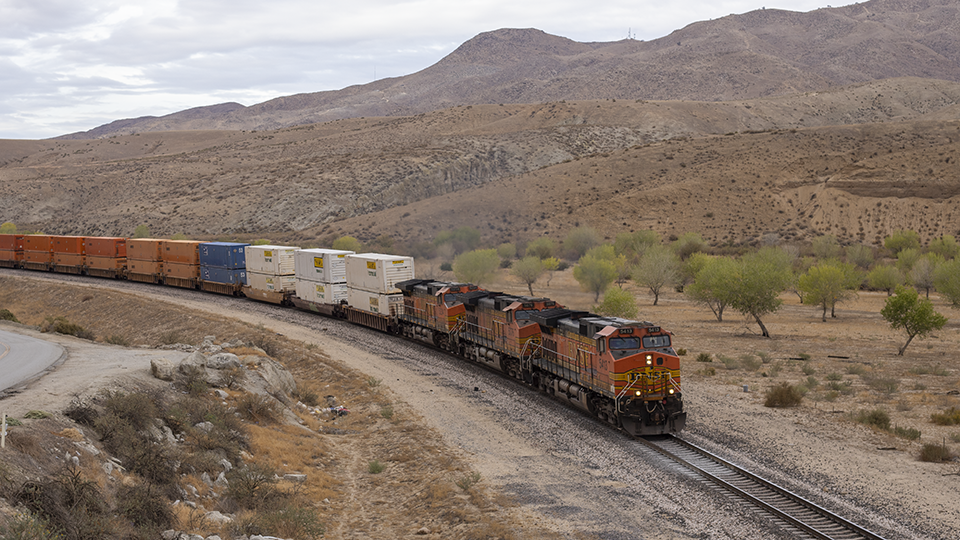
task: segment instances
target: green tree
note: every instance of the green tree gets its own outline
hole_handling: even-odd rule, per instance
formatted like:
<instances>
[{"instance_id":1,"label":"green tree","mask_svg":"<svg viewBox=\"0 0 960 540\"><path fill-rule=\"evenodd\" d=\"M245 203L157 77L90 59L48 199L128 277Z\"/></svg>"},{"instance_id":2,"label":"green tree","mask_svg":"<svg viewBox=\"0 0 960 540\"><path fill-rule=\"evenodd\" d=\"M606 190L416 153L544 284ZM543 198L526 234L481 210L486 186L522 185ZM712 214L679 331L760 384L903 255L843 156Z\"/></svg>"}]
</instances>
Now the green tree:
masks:
<instances>
[{"instance_id":1,"label":"green tree","mask_svg":"<svg viewBox=\"0 0 960 540\"><path fill-rule=\"evenodd\" d=\"M553 257L556 251L556 243L551 239L547 237L540 237L528 243L526 250L526 255L531 256L535 256L541 259L545 259Z\"/></svg>"},{"instance_id":2,"label":"green tree","mask_svg":"<svg viewBox=\"0 0 960 540\"><path fill-rule=\"evenodd\" d=\"M517 253L516 245L512 243L501 243L497 248L497 252L501 259L507 260L511 260L515 258Z\"/></svg>"},{"instance_id":3,"label":"green tree","mask_svg":"<svg viewBox=\"0 0 960 540\"><path fill-rule=\"evenodd\" d=\"M458 280L468 283L479 285L486 281L495 274L499 266L500 259L495 249L486 249L470 251L457 256L454 261L453 266L454 273Z\"/></svg>"},{"instance_id":4,"label":"green tree","mask_svg":"<svg viewBox=\"0 0 960 540\"><path fill-rule=\"evenodd\" d=\"M860 244L854 244L846 248L846 261L860 268L865 270L870 268L874 261L873 249L868 246Z\"/></svg>"},{"instance_id":5,"label":"green tree","mask_svg":"<svg viewBox=\"0 0 960 540\"><path fill-rule=\"evenodd\" d=\"M548 276L546 285L549 287L551 281L555 272L559 269L560 265L560 260L555 257L550 257L548 258L541 259L541 262L544 269Z\"/></svg>"},{"instance_id":6,"label":"green tree","mask_svg":"<svg viewBox=\"0 0 960 540\"><path fill-rule=\"evenodd\" d=\"M616 254L625 256L629 264L636 264L647 248L657 245L660 245L661 241L659 234L655 231L651 230L642 230L630 233L621 233L616 236L614 243L614 248Z\"/></svg>"},{"instance_id":7,"label":"green tree","mask_svg":"<svg viewBox=\"0 0 960 540\"><path fill-rule=\"evenodd\" d=\"M532 285L542 276L545 271L542 260L535 256L528 256L513 264L511 270L511 274L518 278L528 286L529 295L533 296Z\"/></svg>"},{"instance_id":8,"label":"green tree","mask_svg":"<svg viewBox=\"0 0 960 540\"><path fill-rule=\"evenodd\" d=\"M955 258L938 266L934 274L934 285L939 294L950 302L952 307L960 309L960 259Z\"/></svg>"},{"instance_id":9,"label":"green tree","mask_svg":"<svg viewBox=\"0 0 960 540\"><path fill-rule=\"evenodd\" d=\"M727 257L708 258L703 265L696 273L692 284L685 288L685 294L699 304L708 306L714 314L718 322L722 322L724 309L730 304L734 290L730 285L737 276L738 264L734 259ZM691 257L688 262L695 258Z\"/></svg>"},{"instance_id":10,"label":"green tree","mask_svg":"<svg viewBox=\"0 0 960 540\"><path fill-rule=\"evenodd\" d=\"M707 248L707 244L698 232L687 232L682 234L672 245L674 251L680 259L685 260L694 253L701 252Z\"/></svg>"},{"instance_id":11,"label":"green tree","mask_svg":"<svg viewBox=\"0 0 960 540\"><path fill-rule=\"evenodd\" d=\"M919 290L924 290L926 298L929 298L930 290L934 287L936 270L939 266L945 262L942 256L934 252L930 252L919 258L912 267L908 274L908 277L913 286Z\"/></svg>"},{"instance_id":12,"label":"green tree","mask_svg":"<svg viewBox=\"0 0 960 540\"><path fill-rule=\"evenodd\" d=\"M814 256L821 261L839 258L841 251L841 247L835 235L823 235L813 239L811 246Z\"/></svg>"},{"instance_id":13,"label":"green tree","mask_svg":"<svg viewBox=\"0 0 960 540\"><path fill-rule=\"evenodd\" d=\"M17 231L17 226L13 223L8 221L3 223L0 227L0 234L15 234Z\"/></svg>"},{"instance_id":14,"label":"green tree","mask_svg":"<svg viewBox=\"0 0 960 540\"><path fill-rule=\"evenodd\" d=\"M617 274L615 263L611 260L599 257L594 254L585 254L579 261L578 265L574 268L573 273L574 277L580 284L584 291L593 292L595 295L595 301L599 301L599 295L605 291L614 280Z\"/></svg>"},{"instance_id":15,"label":"green tree","mask_svg":"<svg viewBox=\"0 0 960 540\"><path fill-rule=\"evenodd\" d=\"M478 230L468 226L464 226L450 231L443 231L435 237L434 242L435 246L440 246L444 244L450 244L454 249L454 253L457 254L476 249L480 244L481 234Z\"/></svg>"},{"instance_id":16,"label":"green tree","mask_svg":"<svg viewBox=\"0 0 960 540\"><path fill-rule=\"evenodd\" d=\"M730 307L745 315L752 316L759 326L763 337L771 337L761 318L778 310L782 304L779 296L793 280L788 254L782 250L772 247L767 247L743 257L738 261L736 274L728 285L732 289L728 292L730 300Z\"/></svg>"},{"instance_id":17,"label":"green tree","mask_svg":"<svg viewBox=\"0 0 960 540\"><path fill-rule=\"evenodd\" d=\"M835 308L836 304L854 296L862 278L852 264L846 264L826 262L811 268L798 278L798 287L802 294L802 303L809 305L818 305L822 307L822 321L826 322L827 309L831 309L831 317L835 317Z\"/></svg>"},{"instance_id":18,"label":"green tree","mask_svg":"<svg viewBox=\"0 0 960 540\"><path fill-rule=\"evenodd\" d=\"M590 227L581 226L575 228L568 233L563 243L563 249L566 256L569 260L578 260L584 256L588 251L600 243L600 235L596 230Z\"/></svg>"},{"instance_id":19,"label":"green tree","mask_svg":"<svg viewBox=\"0 0 960 540\"><path fill-rule=\"evenodd\" d=\"M133 238L146 238L150 237L150 230L148 224L140 224L134 228Z\"/></svg>"},{"instance_id":20,"label":"green tree","mask_svg":"<svg viewBox=\"0 0 960 540\"><path fill-rule=\"evenodd\" d=\"M907 335L907 339L903 346L899 348L898 355L901 356L914 337L923 338L931 332L943 328L947 321L945 317L934 310L932 302L928 299L920 299L917 291L911 287L897 286L896 294L888 298L884 307L881 311L882 317L895 329L903 330Z\"/></svg>"},{"instance_id":21,"label":"green tree","mask_svg":"<svg viewBox=\"0 0 960 540\"><path fill-rule=\"evenodd\" d=\"M339 250L358 252L362 251L362 243L357 238L350 236L343 236L333 241L332 249Z\"/></svg>"},{"instance_id":22,"label":"green tree","mask_svg":"<svg viewBox=\"0 0 960 540\"><path fill-rule=\"evenodd\" d=\"M916 249L920 249L920 240L917 232L910 230L897 230L889 236L884 239L884 246L896 255L902 250L911 248Z\"/></svg>"},{"instance_id":23,"label":"green tree","mask_svg":"<svg viewBox=\"0 0 960 540\"><path fill-rule=\"evenodd\" d=\"M670 249L663 246L654 246L647 249L632 273L632 277L636 283L647 287L654 296L653 306L656 306L663 288L675 282L679 274L680 262L677 256Z\"/></svg>"},{"instance_id":24,"label":"green tree","mask_svg":"<svg viewBox=\"0 0 960 540\"><path fill-rule=\"evenodd\" d=\"M903 275L907 275L916 263L921 258L921 251L917 248L908 248L900 250L897 254L897 260L896 265Z\"/></svg>"},{"instance_id":25,"label":"green tree","mask_svg":"<svg viewBox=\"0 0 960 540\"><path fill-rule=\"evenodd\" d=\"M638 316L638 309L636 301L633 295L627 291L617 288L611 288L605 292L603 302L594 307L594 311L601 315L635 320Z\"/></svg>"},{"instance_id":26,"label":"green tree","mask_svg":"<svg viewBox=\"0 0 960 540\"><path fill-rule=\"evenodd\" d=\"M946 260L957 258L960 253L960 245L953 235L945 235L940 238L932 240L928 247L929 251L940 255Z\"/></svg>"},{"instance_id":27,"label":"green tree","mask_svg":"<svg viewBox=\"0 0 960 540\"><path fill-rule=\"evenodd\" d=\"M867 284L870 288L878 290L886 290L889 297L896 287L903 283L903 277L901 273L895 266L889 265L877 265L868 273L866 278Z\"/></svg>"}]
</instances>

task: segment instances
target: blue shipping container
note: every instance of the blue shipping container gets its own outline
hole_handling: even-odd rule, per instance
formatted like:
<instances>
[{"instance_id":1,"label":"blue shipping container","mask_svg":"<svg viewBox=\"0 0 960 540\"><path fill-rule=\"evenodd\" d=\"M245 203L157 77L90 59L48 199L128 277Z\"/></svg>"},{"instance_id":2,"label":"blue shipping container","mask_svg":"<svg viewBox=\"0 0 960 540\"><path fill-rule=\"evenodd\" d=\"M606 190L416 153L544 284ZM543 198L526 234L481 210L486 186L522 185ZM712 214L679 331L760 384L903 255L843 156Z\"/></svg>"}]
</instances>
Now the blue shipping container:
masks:
<instances>
[{"instance_id":1,"label":"blue shipping container","mask_svg":"<svg viewBox=\"0 0 960 540\"><path fill-rule=\"evenodd\" d=\"M206 266L237 269L235 268L246 268L245 257L245 249L251 244L241 243L219 242L209 242L199 244L199 262L201 266Z\"/></svg>"},{"instance_id":2,"label":"blue shipping container","mask_svg":"<svg viewBox=\"0 0 960 540\"><path fill-rule=\"evenodd\" d=\"M246 269L236 269L211 266L200 266L200 279L204 281L227 284L247 284Z\"/></svg>"}]
</instances>

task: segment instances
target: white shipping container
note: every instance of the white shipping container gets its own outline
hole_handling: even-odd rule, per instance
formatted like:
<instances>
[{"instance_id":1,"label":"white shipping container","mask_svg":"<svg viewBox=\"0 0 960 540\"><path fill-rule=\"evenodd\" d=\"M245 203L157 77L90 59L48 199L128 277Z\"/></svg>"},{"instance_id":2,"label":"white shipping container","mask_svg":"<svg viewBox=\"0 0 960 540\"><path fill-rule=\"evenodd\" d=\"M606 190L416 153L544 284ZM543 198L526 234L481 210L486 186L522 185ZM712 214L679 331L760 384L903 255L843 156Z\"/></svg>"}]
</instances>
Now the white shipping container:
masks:
<instances>
[{"instance_id":1,"label":"white shipping container","mask_svg":"<svg viewBox=\"0 0 960 540\"><path fill-rule=\"evenodd\" d=\"M326 249L305 249L297 252L295 256L295 273L299 279L303 279L328 283L346 283L345 257L356 252L349 251Z\"/></svg>"},{"instance_id":2,"label":"white shipping container","mask_svg":"<svg viewBox=\"0 0 960 540\"><path fill-rule=\"evenodd\" d=\"M384 294L348 287L348 304L352 307L369 312L387 315L398 315L402 314L404 305L402 293L388 294Z\"/></svg>"},{"instance_id":3,"label":"white shipping container","mask_svg":"<svg viewBox=\"0 0 960 540\"><path fill-rule=\"evenodd\" d=\"M299 279L296 281L296 296L304 300L322 304L339 304L343 301L348 301L348 292L346 283L328 283Z\"/></svg>"},{"instance_id":4,"label":"white shipping container","mask_svg":"<svg viewBox=\"0 0 960 540\"><path fill-rule=\"evenodd\" d=\"M414 279L414 257L370 253L349 255L346 258L347 285L351 287L377 293L392 293L399 292L395 284L407 280Z\"/></svg>"},{"instance_id":5,"label":"white shipping container","mask_svg":"<svg viewBox=\"0 0 960 540\"><path fill-rule=\"evenodd\" d=\"M295 253L301 248L288 246L259 245L261 246L247 246L246 251L246 268L248 272L257 272L262 274L285 275L295 275Z\"/></svg>"},{"instance_id":6,"label":"white shipping container","mask_svg":"<svg viewBox=\"0 0 960 540\"><path fill-rule=\"evenodd\" d=\"M265 273L247 271L247 285L255 289L274 292L293 292L296 288L296 277L293 275L276 275Z\"/></svg>"}]
</instances>

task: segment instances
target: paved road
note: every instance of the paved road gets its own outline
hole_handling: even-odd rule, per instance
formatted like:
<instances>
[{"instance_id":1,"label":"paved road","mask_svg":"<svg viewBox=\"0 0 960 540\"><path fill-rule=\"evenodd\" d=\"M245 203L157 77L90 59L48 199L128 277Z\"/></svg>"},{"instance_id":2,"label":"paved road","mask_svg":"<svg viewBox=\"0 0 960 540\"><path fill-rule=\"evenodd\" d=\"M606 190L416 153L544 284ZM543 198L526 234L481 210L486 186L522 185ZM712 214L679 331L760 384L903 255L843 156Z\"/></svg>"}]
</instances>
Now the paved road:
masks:
<instances>
[{"instance_id":1,"label":"paved road","mask_svg":"<svg viewBox=\"0 0 960 540\"><path fill-rule=\"evenodd\" d=\"M60 345L6 331L0 330L0 392L19 385L34 378L59 361L64 354L64 350Z\"/></svg>"}]
</instances>

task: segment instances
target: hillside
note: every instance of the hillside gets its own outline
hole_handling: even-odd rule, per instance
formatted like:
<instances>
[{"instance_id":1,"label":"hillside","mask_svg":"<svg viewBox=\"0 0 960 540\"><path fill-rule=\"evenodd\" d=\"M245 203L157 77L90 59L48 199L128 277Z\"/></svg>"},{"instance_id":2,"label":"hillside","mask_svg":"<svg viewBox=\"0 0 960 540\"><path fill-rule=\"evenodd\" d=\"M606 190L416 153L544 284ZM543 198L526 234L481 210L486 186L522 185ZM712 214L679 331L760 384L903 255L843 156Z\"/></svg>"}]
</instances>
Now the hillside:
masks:
<instances>
[{"instance_id":1,"label":"hillside","mask_svg":"<svg viewBox=\"0 0 960 540\"><path fill-rule=\"evenodd\" d=\"M91 130L62 137L72 139L108 137L121 134L184 130L266 130L357 117L409 116L460 105L613 99L728 101L824 90L833 87L899 77L915 77L960 81L960 3L956 0L875 0L843 7L820 9L805 14L769 8L695 23L653 41L624 40L604 43L580 43L534 29L505 29L479 34L435 64L419 72L337 90L286 96L248 107L233 103L194 108L165 116L120 120Z\"/></svg>"},{"instance_id":2,"label":"hillside","mask_svg":"<svg viewBox=\"0 0 960 540\"><path fill-rule=\"evenodd\" d=\"M478 227L495 241L563 233L577 223L589 223L609 233L637 227L651 227L667 235L698 229L714 243L739 242L770 232L800 238L816 232L832 232L847 240L872 241L890 227L913 227L930 236L958 229L950 208L956 205L956 154L960 83L916 79L896 79L813 93L734 102L566 101L534 105L463 106L410 117L352 119L266 132L202 131L147 133L90 141L12 141L0 143L0 218L56 234L129 235L142 222L158 235L182 233L197 237L267 235L309 245L346 232L368 240L385 233L403 241L430 240L437 231L460 222ZM919 200L923 199L923 212L885 213L880 221L851 213L885 204L892 209L908 209Z\"/></svg>"}]
</instances>

